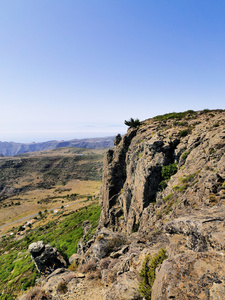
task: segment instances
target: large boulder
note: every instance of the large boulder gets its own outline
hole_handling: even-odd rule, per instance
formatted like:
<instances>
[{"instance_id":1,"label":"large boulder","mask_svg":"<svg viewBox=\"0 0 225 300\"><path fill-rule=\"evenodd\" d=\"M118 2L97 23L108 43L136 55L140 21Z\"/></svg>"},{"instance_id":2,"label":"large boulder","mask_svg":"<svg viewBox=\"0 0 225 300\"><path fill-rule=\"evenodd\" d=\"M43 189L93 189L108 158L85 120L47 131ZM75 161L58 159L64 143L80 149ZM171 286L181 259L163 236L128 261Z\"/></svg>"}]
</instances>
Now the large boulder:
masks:
<instances>
[{"instance_id":1,"label":"large boulder","mask_svg":"<svg viewBox=\"0 0 225 300\"><path fill-rule=\"evenodd\" d=\"M99 232L93 244L90 248L87 255L91 255L94 259L101 259L108 256L111 253L116 252L120 250L123 251L117 256L119 256L126 252L126 247L124 246L127 242L125 235L113 232L103 227Z\"/></svg>"},{"instance_id":2,"label":"large boulder","mask_svg":"<svg viewBox=\"0 0 225 300\"><path fill-rule=\"evenodd\" d=\"M39 241L35 243L33 243L29 246L29 250L32 259L35 264L37 269L40 273L47 274L51 273L55 270L59 268L62 268L67 266L66 262L62 256L56 248L54 248L47 244L45 245L43 241Z\"/></svg>"}]
</instances>

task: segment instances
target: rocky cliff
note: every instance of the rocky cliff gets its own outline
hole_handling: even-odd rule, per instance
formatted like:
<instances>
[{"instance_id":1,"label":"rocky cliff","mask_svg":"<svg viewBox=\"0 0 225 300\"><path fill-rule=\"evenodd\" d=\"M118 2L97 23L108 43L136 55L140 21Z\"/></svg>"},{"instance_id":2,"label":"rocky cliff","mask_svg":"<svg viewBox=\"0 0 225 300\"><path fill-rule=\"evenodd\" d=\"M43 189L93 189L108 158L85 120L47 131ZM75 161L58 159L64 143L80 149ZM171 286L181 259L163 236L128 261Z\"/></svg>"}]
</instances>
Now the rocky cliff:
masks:
<instances>
[{"instance_id":1,"label":"rocky cliff","mask_svg":"<svg viewBox=\"0 0 225 300\"><path fill-rule=\"evenodd\" d=\"M137 128L129 128L127 134L122 139L118 139L114 148L109 150L105 156L104 161L103 181L100 204L102 211L98 230L92 240L85 242L85 237L78 245L77 260L82 261L79 271L86 272L86 280L93 280L97 276L101 278L101 292L97 292L96 299L115 300L113 299L127 300L150 299L154 300L179 299L195 300L200 299L214 300L225 299L225 194L225 110L219 110L211 111L206 110L196 112L192 111L168 114L143 121ZM64 299L81 299L79 291L79 281L76 285L76 290L73 294L72 283ZM89 299L84 294L82 299ZM90 266L93 272L89 274Z\"/></svg>"},{"instance_id":2,"label":"rocky cliff","mask_svg":"<svg viewBox=\"0 0 225 300\"><path fill-rule=\"evenodd\" d=\"M167 250L168 258L163 264L156 278L153 288L152 299L225 299L225 292L224 288L225 276L224 262L225 238L225 132L225 111L221 110L211 111L206 110L195 112L191 111L169 114L144 121L139 128L130 128L119 144L105 155L101 204L102 209L100 227L106 227L111 230L127 233L130 241L130 248L134 247L133 252L140 258L144 253L155 254L161 247ZM133 269L141 269L133 262ZM119 284L120 279L116 278Z\"/></svg>"}]
</instances>

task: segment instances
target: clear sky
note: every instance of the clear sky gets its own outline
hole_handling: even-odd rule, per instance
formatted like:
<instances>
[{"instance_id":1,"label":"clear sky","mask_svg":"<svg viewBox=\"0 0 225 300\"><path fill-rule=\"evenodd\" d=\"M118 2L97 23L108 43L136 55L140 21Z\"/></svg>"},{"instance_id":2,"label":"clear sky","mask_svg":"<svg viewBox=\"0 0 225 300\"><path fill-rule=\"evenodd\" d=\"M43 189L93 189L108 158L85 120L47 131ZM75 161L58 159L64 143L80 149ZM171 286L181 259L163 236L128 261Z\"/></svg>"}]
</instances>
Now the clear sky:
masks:
<instances>
[{"instance_id":1,"label":"clear sky","mask_svg":"<svg viewBox=\"0 0 225 300\"><path fill-rule=\"evenodd\" d=\"M76 138L106 136L126 132L124 120L133 117L142 120L161 114L176 111L225 108L225 0L82 0L0 0L0 141L35 142L57 139L64 140Z\"/></svg>"}]
</instances>

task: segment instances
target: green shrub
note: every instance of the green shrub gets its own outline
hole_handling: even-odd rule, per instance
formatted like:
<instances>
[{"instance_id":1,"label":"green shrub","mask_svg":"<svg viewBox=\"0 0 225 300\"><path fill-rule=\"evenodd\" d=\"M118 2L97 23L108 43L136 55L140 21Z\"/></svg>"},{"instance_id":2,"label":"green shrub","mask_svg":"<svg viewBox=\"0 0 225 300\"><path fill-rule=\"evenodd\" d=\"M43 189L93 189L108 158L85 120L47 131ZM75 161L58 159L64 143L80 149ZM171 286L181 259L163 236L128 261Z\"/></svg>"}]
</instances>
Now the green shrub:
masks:
<instances>
[{"instance_id":1,"label":"green shrub","mask_svg":"<svg viewBox=\"0 0 225 300\"><path fill-rule=\"evenodd\" d=\"M175 174L177 171L177 167L175 163L173 163L166 166L163 166L162 169L161 174L164 180L169 180L171 176Z\"/></svg>"},{"instance_id":2,"label":"green shrub","mask_svg":"<svg viewBox=\"0 0 225 300\"><path fill-rule=\"evenodd\" d=\"M167 258L166 252L167 251L161 248L158 253L151 258L150 255L147 255L142 265L142 268L139 275L141 279L141 281L139 285L139 291L144 298L148 300L151 300L151 296L152 288L155 278L155 271L158 266Z\"/></svg>"},{"instance_id":3,"label":"green shrub","mask_svg":"<svg viewBox=\"0 0 225 300\"><path fill-rule=\"evenodd\" d=\"M155 120L160 121L164 121L164 122L170 119L172 119L181 120L181 119L186 117L188 115L196 115L196 112L192 110L188 110L188 111L176 113L177 112L170 113L163 115L161 115L154 117Z\"/></svg>"},{"instance_id":4,"label":"green shrub","mask_svg":"<svg viewBox=\"0 0 225 300\"><path fill-rule=\"evenodd\" d=\"M131 117L129 121L125 120L124 123L126 125L132 128L136 128L142 124L140 123L139 119L135 119L135 120L132 118Z\"/></svg>"},{"instance_id":5,"label":"green shrub","mask_svg":"<svg viewBox=\"0 0 225 300\"><path fill-rule=\"evenodd\" d=\"M186 160L187 157L190 153L190 151L186 151L188 152L184 152L181 158L184 160Z\"/></svg>"},{"instance_id":6,"label":"green shrub","mask_svg":"<svg viewBox=\"0 0 225 300\"><path fill-rule=\"evenodd\" d=\"M165 203L166 202L168 201L172 198L173 194L173 193L172 193L168 195L164 198Z\"/></svg>"},{"instance_id":7,"label":"green shrub","mask_svg":"<svg viewBox=\"0 0 225 300\"><path fill-rule=\"evenodd\" d=\"M167 184L165 180L163 180L159 183L159 187L161 191L162 190L166 188L167 186Z\"/></svg>"},{"instance_id":8,"label":"green shrub","mask_svg":"<svg viewBox=\"0 0 225 300\"><path fill-rule=\"evenodd\" d=\"M188 129L181 130L179 133L180 138L181 137L185 137L192 132L191 131L188 127Z\"/></svg>"},{"instance_id":9,"label":"green shrub","mask_svg":"<svg viewBox=\"0 0 225 300\"><path fill-rule=\"evenodd\" d=\"M167 186L167 182L165 181L168 181L172 175L174 175L177 171L177 167L175 163L173 163L166 166L163 166L161 172L162 181L159 184L159 189L162 190L166 188Z\"/></svg>"}]
</instances>

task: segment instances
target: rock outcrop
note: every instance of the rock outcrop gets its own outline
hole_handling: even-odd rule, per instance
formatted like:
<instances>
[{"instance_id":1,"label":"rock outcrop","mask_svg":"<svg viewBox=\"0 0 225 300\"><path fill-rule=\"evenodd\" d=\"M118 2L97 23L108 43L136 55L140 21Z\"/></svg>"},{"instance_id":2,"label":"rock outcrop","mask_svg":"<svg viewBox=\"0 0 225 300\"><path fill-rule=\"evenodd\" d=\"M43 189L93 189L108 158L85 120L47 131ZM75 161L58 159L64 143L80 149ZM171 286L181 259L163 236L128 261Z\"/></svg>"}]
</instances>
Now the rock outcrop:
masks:
<instances>
[{"instance_id":1,"label":"rock outcrop","mask_svg":"<svg viewBox=\"0 0 225 300\"><path fill-rule=\"evenodd\" d=\"M108 300L115 299L125 300L132 299L144 299L139 286L141 279L139 275L146 258L151 257L155 258L162 247L166 252L167 258L158 266L153 259L153 269L151 281L152 286L148 286L148 299L157 300L169 299L214 300L225 299L225 259L225 143L225 111L221 110L211 111L206 110L197 112L189 111L182 113L174 113L143 121L138 128L129 128L127 134L115 141L115 147L106 153L104 160L103 182L100 203L102 209L99 227L92 240L85 243L80 241L78 245L78 255L70 260L82 263L83 270L92 268L94 274L101 273L101 282L105 287L100 299ZM87 221L84 225L84 230L89 225Z\"/></svg>"},{"instance_id":2,"label":"rock outcrop","mask_svg":"<svg viewBox=\"0 0 225 300\"><path fill-rule=\"evenodd\" d=\"M225 274L224 275L225 266L224 253L200 253L186 254L181 254L174 257L163 262L162 266L158 272L153 286L152 295L152 299L158 300L177 299L225 299L225 290L224 286Z\"/></svg>"},{"instance_id":3,"label":"rock outcrop","mask_svg":"<svg viewBox=\"0 0 225 300\"><path fill-rule=\"evenodd\" d=\"M67 266L66 262L62 256L58 251L56 248L54 248L47 244L46 246L43 242L44 241L39 241L36 243L32 243L29 247L29 251L31 255L31 257L38 271L43 274L49 274L53 272L55 270L59 268L62 268Z\"/></svg>"},{"instance_id":4,"label":"rock outcrop","mask_svg":"<svg viewBox=\"0 0 225 300\"><path fill-rule=\"evenodd\" d=\"M225 111L221 110L213 111L206 110L197 112L190 111L179 114L169 114L144 121L139 128L130 128L127 134L117 143L113 150L109 150L105 157L104 163L103 184L100 204L102 208L100 223L100 228L107 228L116 232L128 232L127 244L129 248L127 253L118 257L117 268L128 259L129 267L118 274L108 294L107 299L112 299L117 295L116 289L121 290L121 299L126 299L126 292L122 295L129 285L124 278L131 272L138 277L142 262L147 254L154 255L161 247L167 250L168 257L156 273L156 278L153 288L152 299L225 299L225 291L223 286L225 270L223 254L225 250L224 237L225 213ZM139 299L139 293L133 299Z\"/></svg>"},{"instance_id":5,"label":"rock outcrop","mask_svg":"<svg viewBox=\"0 0 225 300\"><path fill-rule=\"evenodd\" d=\"M225 144L224 111L215 111L213 112L191 112L184 114L183 118L166 117L152 119L144 121L139 129L129 129L127 134L113 150L109 150L104 161L104 170L103 177L101 226L112 226L115 230L126 229L130 233L142 220L142 216L146 210L151 214L151 203L157 203L159 207L167 196L172 194L171 198L179 202L171 210L180 210L180 206L184 205L189 207L205 205L211 205L223 202L225 198L222 190L222 186L225 179L224 162L225 164L224 148ZM166 180L162 175L163 168L174 163L178 166L177 173Z\"/></svg>"}]
</instances>

